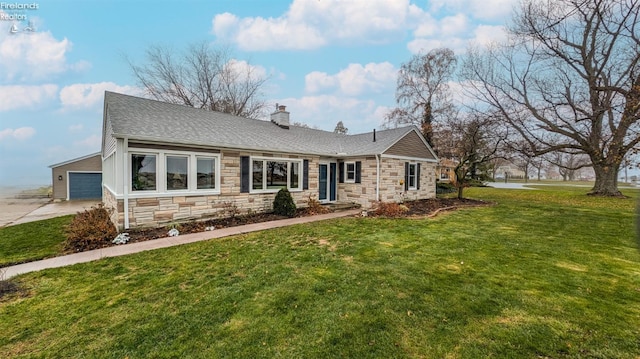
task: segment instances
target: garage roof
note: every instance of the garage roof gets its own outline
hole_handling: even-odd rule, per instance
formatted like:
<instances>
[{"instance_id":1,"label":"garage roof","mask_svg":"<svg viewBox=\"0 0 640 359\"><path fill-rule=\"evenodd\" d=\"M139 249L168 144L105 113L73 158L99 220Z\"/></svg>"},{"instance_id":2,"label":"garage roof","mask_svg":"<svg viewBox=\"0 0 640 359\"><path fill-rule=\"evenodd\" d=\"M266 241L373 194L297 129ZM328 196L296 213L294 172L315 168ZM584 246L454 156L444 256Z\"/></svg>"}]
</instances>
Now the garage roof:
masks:
<instances>
[{"instance_id":1,"label":"garage roof","mask_svg":"<svg viewBox=\"0 0 640 359\"><path fill-rule=\"evenodd\" d=\"M76 158L62 162L50 165L49 168L54 168L62 166L75 162L87 159L101 154L101 152L97 152L91 154Z\"/></svg>"}]
</instances>

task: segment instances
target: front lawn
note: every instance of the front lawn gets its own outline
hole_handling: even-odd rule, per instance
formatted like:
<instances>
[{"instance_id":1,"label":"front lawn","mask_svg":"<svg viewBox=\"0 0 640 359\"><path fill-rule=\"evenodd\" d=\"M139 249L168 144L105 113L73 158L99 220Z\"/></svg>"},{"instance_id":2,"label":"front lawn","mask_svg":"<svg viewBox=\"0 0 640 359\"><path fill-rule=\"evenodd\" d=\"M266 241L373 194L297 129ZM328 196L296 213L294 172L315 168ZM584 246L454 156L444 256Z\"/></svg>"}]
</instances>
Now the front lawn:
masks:
<instances>
[{"instance_id":1,"label":"front lawn","mask_svg":"<svg viewBox=\"0 0 640 359\"><path fill-rule=\"evenodd\" d=\"M496 206L459 210L429 220L407 219L351 218L308 224L170 248L24 275L17 279L30 294L2 299L0 306L0 352L5 357L60 357L141 358L154 357L331 358L335 357L516 358L638 358L640 352L640 254L636 246L634 230L636 200L586 197L583 189L545 190L500 190L481 188L464 191L467 196L497 202Z\"/></svg>"},{"instance_id":2,"label":"front lawn","mask_svg":"<svg viewBox=\"0 0 640 359\"><path fill-rule=\"evenodd\" d=\"M9 265L32 261L55 256L61 253L66 238L63 231L64 226L70 223L73 215L60 217L1 228L0 231L0 267L4 267Z\"/></svg>"}]
</instances>

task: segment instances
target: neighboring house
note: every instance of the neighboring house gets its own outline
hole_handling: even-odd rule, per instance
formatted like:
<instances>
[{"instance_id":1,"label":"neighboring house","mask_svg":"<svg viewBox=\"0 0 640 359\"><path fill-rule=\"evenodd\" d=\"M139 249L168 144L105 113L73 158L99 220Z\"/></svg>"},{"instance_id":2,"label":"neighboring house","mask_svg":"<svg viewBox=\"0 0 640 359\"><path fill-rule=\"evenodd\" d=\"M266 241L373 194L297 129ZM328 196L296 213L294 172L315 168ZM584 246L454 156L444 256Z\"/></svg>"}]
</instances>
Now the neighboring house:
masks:
<instances>
[{"instance_id":1,"label":"neighboring house","mask_svg":"<svg viewBox=\"0 0 640 359\"><path fill-rule=\"evenodd\" d=\"M524 179L525 175L524 171L516 166L512 164L508 163L500 166L496 168L495 173L495 179L505 179L505 177L508 179Z\"/></svg>"},{"instance_id":2,"label":"neighboring house","mask_svg":"<svg viewBox=\"0 0 640 359\"><path fill-rule=\"evenodd\" d=\"M102 161L101 152L96 153L48 166L52 169L52 196L54 200L100 199L102 196Z\"/></svg>"},{"instance_id":3,"label":"neighboring house","mask_svg":"<svg viewBox=\"0 0 640 359\"><path fill-rule=\"evenodd\" d=\"M437 168L437 175L438 180L442 182L455 183L456 181L455 169L457 162L451 159L444 158L440 158Z\"/></svg>"},{"instance_id":4,"label":"neighboring house","mask_svg":"<svg viewBox=\"0 0 640 359\"><path fill-rule=\"evenodd\" d=\"M282 105L271 116L271 122L246 118L114 93L105 92L102 147L103 169L103 203L113 210L112 220L121 228L157 225L161 223L221 215L234 205L243 212L271 210L276 192L281 188L288 188L298 206L303 207L310 196L325 202L356 202L368 209L378 201L398 201L435 197L435 173L437 158L415 126L354 135L347 135L289 125L289 114Z\"/></svg>"}]
</instances>

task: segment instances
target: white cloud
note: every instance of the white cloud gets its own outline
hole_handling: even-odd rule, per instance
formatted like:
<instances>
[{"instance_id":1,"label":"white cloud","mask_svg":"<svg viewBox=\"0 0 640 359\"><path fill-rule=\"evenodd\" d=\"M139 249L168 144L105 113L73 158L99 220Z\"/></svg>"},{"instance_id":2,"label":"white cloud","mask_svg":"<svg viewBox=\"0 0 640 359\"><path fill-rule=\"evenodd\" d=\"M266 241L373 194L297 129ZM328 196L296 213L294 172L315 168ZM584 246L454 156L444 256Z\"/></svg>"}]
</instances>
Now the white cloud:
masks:
<instances>
[{"instance_id":1,"label":"white cloud","mask_svg":"<svg viewBox=\"0 0 640 359\"><path fill-rule=\"evenodd\" d=\"M31 138L36 132L34 128L30 127L19 127L21 128L14 129L8 128L0 131L0 141L11 138L22 141Z\"/></svg>"},{"instance_id":2,"label":"white cloud","mask_svg":"<svg viewBox=\"0 0 640 359\"><path fill-rule=\"evenodd\" d=\"M366 93L378 93L392 89L395 84L397 73L397 69L390 62L370 63L365 65L357 64L351 64L333 76L323 72L313 72L308 74L305 78L305 90L309 93L318 93L327 90L337 89L342 94L349 96L357 96Z\"/></svg>"},{"instance_id":3,"label":"white cloud","mask_svg":"<svg viewBox=\"0 0 640 359\"><path fill-rule=\"evenodd\" d=\"M457 53L461 52L465 50L470 40L459 38L437 39L429 39L419 38L411 41L407 44L407 47L410 52L414 54L421 53L425 53L431 50L438 48L446 47L452 49Z\"/></svg>"},{"instance_id":4,"label":"white cloud","mask_svg":"<svg viewBox=\"0 0 640 359\"><path fill-rule=\"evenodd\" d=\"M441 36L448 37L464 34L468 31L468 19L466 15L459 13L452 16L448 16L444 18L440 21L440 26L439 33Z\"/></svg>"},{"instance_id":5,"label":"white cloud","mask_svg":"<svg viewBox=\"0 0 640 359\"><path fill-rule=\"evenodd\" d=\"M518 3L518 0L431 0L430 3L431 7L430 12L434 13L439 11L458 12L463 12L469 14L474 18L482 20L501 20L509 17L514 5Z\"/></svg>"},{"instance_id":6,"label":"white cloud","mask_svg":"<svg viewBox=\"0 0 640 359\"><path fill-rule=\"evenodd\" d=\"M474 31L474 38L471 40L475 43L479 45L488 45L494 42L502 42L506 41L508 37L505 27L503 26L479 25Z\"/></svg>"},{"instance_id":7,"label":"white cloud","mask_svg":"<svg viewBox=\"0 0 640 359\"><path fill-rule=\"evenodd\" d=\"M91 149L99 149L101 146L101 137L97 135L92 135L88 137L79 141L74 142L74 145Z\"/></svg>"},{"instance_id":8,"label":"white cloud","mask_svg":"<svg viewBox=\"0 0 640 359\"><path fill-rule=\"evenodd\" d=\"M478 25L471 31L465 30L465 33L456 33L455 26L448 26L438 28L444 31L450 31L449 34L441 33L437 32L436 35L425 36L423 37L418 36L407 44L408 50L414 54L427 52L436 48L446 47L451 49L458 53L464 52L468 46L472 44L479 45L487 45L493 42L499 42L507 39L507 33L505 27L500 25Z\"/></svg>"},{"instance_id":9,"label":"white cloud","mask_svg":"<svg viewBox=\"0 0 640 359\"><path fill-rule=\"evenodd\" d=\"M67 64L66 54L72 49L72 44L68 39L56 40L50 32L17 33L12 35L7 31L0 31L0 75L6 81L34 81L46 79L69 70L82 70L88 67L88 63L83 61L76 64Z\"/></svg>"},{"instance_id":10,"label":"white cloud","mask_svg":"<svg viewBox=\"0 0 640 359\"><path fill-rule=\"evenodd\" d=\"M407 0L386 1L382 0L352 0L348 1L332 0L294 0L287 12L276 18L249 17L241 19L230 13L217 14L212 20L212 31L219 40L235 42L241 49L259 51L278 49L313 49L335 42L350 44L355 43L382 43L401 38L412 22L410 19L423 12Z\"/></svg>"},{"instance_id":11,"label":"white cloud","mask_svg":"<svg viewBox=\"0 0 640 359\"><path fill-rule=\"evenodd\" d=\"M413 53L425 52L440 47L449 47L458 53L464 52L470 44L486 44L496 41L506 40L506 32L504 24L509 17L517 0L432 0L430 4L429 11L419 14L420 19L413 31L414 39L408 42L407 49Z\"/></svg>"},{"instance_id":12,"label":"white cloud","mask_svg":"<svg viewBox=\"0 0 640 359\"><path fill-rule=\"evenodd\" d=\"M257 65L252 65L247 62L248 61L232 59L226 65L226 67L232 69L239 77L240 75L239 81L241 82L246 81L246 77L249 76L253 78L267 78L267 71L264 67Z\"/></svg>"},{"instance_id":13,"label":"white cloud","mask_svg":"<svg viewBox=\"0 0 640 359\"><path fill-rule=\"evenodd\" d=\"M138 88L131 86L120 86L111 82L101 82L103 83L85 84L77 84L66 86L60 91L60 100L64 109L84 109L97 107L100 108L103 100L105 91L110 91L135 95L140 93Z\"/></svg>"},{"instance_id":14,"label":"white cloud","mask_svg":"<svg viewBox=\"0 0 640 359\"><path fill-rule=\"evenodd\" d=\"M338 85L338 81L336 76L331 76L324 72L315 71L310 73L305 76L305 91L309 93L317 93L322 91L326 89L334 88Z\"/></svg>"},{"instance_id":15,"label":"white cloud","mask_svg":"<svg viewBox=\"0 0 640 359\"><path fill-rule=\"evenodd\" d=\"M47 101L54 99L57 93L58 89L57 85L49 84L44 84L46 85L32 86L24 85L0 86L0 111L5 111L22 108L32 108L42 104Z\"/></svg>"},{"instance_id":16,"label":"white cloud","mask_svg":"<svg viewBox=\"0 0 640 359\"><path fill-rule=\"evenodd\" d=\"M343 121L344 125L349 129L349 133L359 133L371 131L382 124L384 113L376 103L372 100L362 100L354 98L346 98L342 96L324 95L318 96L307 96L300 98L287 98L276 101L281 104L287 105L287 109L291 114L291 121L304 123L313 127L314 126L324 130L333 131L338 121Z\"/></svg>"}]
</instances>

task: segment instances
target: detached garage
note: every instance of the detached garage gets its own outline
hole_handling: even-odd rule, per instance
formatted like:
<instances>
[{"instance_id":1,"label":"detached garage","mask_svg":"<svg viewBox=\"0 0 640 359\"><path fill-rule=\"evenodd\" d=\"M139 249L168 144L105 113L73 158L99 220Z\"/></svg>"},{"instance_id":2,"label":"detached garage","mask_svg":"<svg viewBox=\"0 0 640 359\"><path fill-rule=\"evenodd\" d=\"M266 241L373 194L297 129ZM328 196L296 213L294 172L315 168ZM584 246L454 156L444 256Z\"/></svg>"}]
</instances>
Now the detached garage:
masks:
<instances>
[{"instance_id":1,"label":"detached garage","mask_svg":"<svg viewBox=\"0 0 640 359\"><path fill-rule=\"evenodd\" d=\"M102 199L102 161L100 152L74 159L49 166L52 170L53 198L57 200Z\"/></svg>"}]
</instances>

